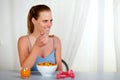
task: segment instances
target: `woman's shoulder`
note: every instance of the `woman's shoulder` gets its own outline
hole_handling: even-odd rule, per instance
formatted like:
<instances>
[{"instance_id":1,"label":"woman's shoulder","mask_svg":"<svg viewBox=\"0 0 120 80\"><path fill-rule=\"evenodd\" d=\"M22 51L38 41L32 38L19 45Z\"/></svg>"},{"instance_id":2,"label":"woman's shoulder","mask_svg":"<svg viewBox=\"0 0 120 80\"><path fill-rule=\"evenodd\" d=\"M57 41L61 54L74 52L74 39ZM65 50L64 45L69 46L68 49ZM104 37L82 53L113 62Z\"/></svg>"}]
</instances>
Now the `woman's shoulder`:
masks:
<instances>
[{"instance_id":1,"label":"woman's shoulder","mask_svg":"<svg viewBox=\"0 0 120 80\"><path fill-rule=\"evenodd\" d=\"M19 41L26 41L27 37L27 35L22 35L24 36L20 36L18 40Z\"/></svg>"},{"instance_id":2,"label":"woman's shoulder","mask_svg":"<svg viewBox=\"0 0 120 80\"><path fill-rule=\"evenodd\" d=\"M27 35L22 35L24 36L20 36L18 40L18 43L22 44L20 43L24 44L28 42L27 39Z\"/></svg>"},{"instance_id":3,"label":"woman's shoulder","mask_svg":"<svg viewBox=\"0 0 120 80\"><path fill-rule=\"evenodd\" d=\"M51 37L55 39L60 41L60 38L57 36L53 34L54 35L49 35L49 37Z\"/></svg>"},{"instance_id":4,"label":"woman's shoulder","mask_svg":"<svg viewBox=\"0 0 120 80\"><path fill-rule=\"evenodd\" d=\"M55 42L55 49L60 49L61 47L61 41L59 37L55 35L53 35L53 38Z\"/></svg>"},{"instance_id":5,"label":"woman's shoulder","mask_svg":"<svg viewBox=\"0 0 120 80\"><path fill-rule=\"evenodd\" d=\"M51 35L51 37L53 37L55 41L55 43L60 44L61 42L60 38L59 37L55 35Z\"/></svg>"},{"instance_id":6,"label":"woman's shoulder","mask_svg":"<svg viewBox=\"0 0 120 80\"><path fill-rule=\"evenodd\" d=\"M25 36L20 36L18 40L17 47L18 45L18 50L22 52L23 53L19 53L22 54L28 52L29 52L29 43L27 39L27 35L23 35Z\"/></svg>"}]
</instances>

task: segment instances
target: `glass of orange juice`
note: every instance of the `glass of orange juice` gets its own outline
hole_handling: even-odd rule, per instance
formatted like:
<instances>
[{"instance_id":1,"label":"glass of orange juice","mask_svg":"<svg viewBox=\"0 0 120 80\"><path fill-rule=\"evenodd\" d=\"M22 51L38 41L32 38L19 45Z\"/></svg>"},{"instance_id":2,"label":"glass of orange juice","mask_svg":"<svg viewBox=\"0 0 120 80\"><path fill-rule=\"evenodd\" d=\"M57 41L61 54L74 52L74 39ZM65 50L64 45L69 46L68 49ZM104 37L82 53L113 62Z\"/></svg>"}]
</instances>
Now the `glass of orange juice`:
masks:
<instances>
[{"instance_id":1,"label":"glass of orange juice","mask_svg":"<svg viewBox=\"0 0 120 80\"><path fill-rule=\"evenodd\" d=\"M31 71L29 68L22 68L20 71L21 76L22 78L26 78L30 77Z\"/></svg>"}]
</instances>

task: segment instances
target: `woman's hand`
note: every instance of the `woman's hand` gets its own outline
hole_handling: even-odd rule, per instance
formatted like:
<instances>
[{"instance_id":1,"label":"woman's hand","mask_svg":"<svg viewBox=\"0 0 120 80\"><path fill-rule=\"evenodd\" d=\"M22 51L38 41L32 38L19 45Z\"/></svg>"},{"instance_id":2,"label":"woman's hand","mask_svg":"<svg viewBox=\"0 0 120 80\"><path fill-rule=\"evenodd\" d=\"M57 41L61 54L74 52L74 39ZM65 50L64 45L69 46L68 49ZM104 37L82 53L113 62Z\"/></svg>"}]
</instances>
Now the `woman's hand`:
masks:
<instances>
[{"instance_id":1,"label":"woman's hand","mask_svg":"<svg viewBox=\"0 0 120 80\"><path fill-rule=\"evenodd\" d=\"M35 45L36 45L40 47L42 47L47 44L48 40L48 35L45 30L46 29L42 29L40 34L37 39L36 38Z\"/></svg>"}]
</instances>

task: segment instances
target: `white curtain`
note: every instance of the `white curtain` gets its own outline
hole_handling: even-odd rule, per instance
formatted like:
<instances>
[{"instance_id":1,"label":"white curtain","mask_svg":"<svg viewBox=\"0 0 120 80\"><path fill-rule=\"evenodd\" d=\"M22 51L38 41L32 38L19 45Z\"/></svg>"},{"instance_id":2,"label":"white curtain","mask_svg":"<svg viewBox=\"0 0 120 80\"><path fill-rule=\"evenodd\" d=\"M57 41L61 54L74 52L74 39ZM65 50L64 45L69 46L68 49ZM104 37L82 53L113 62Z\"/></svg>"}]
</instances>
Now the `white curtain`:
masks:
<instances>
[{"instance_id":1,"label":"white curtain","mask_svg":"<svg viewBox=\"0 0 120 80\"><path fill-rule=\"evenodd\" d=\"M84 29L86 22L88 12L89 4L89 0L72 0L74 1L71 5L72 10L68 13L71 13L71 15L69 15L70 18L70 16L74 19L72 19L72 23L67 22L67 24L71 24L69 28L64 32L65 35L67 30L68 35L67 35L63 37L67 37L67 39L65 43L67 44L66 47L66 48L63 54L65 55L64 58L67 62L68 62L70 69L75 59L75 57L79 48L79 44L80 44Z\"/></svg>"},{"instance_id":2,"label":"white curtain","mask_svg":"<svg viewBox=\"0 0 120 80\"><path fill-rule=\"evenodd\" d=\"M114 29L115 43L115 47L116 55L116 59L117 71L120 72L120 0L114 0Z\"/></svg>"},{"instance_id":3,"label":"white curtain","mask_svg":"<svg viewBox=\"0 0 120 80\"><path fill-rule=\"evenodd\" d=\"M96 72L97 70L97 45L98 47L97 43L98 45L97 39L98 33L97 35L98 23L98 1L96 0L90 0L89 4L88 5L89 8L88 9L86 19L82 35L80 38L81 38L80 42L77 47L76 53L73 64L71 68L76 71L85 72Z\"/></svg>"},{"instance_id":4,"label":"white curtain","mask_svg":"<svg viewBox=\"0 0 120 80\"><path fill-rule=\"evenodd\" d=\"M116 72L116 58L115 49L114 40L115 42L114 37L114 23L113 8L113 0L105 0L104 16L104 56L103 60L104 58L103 62L104 60L103 68L104 72Z\"/></svg>"}]
</instances>

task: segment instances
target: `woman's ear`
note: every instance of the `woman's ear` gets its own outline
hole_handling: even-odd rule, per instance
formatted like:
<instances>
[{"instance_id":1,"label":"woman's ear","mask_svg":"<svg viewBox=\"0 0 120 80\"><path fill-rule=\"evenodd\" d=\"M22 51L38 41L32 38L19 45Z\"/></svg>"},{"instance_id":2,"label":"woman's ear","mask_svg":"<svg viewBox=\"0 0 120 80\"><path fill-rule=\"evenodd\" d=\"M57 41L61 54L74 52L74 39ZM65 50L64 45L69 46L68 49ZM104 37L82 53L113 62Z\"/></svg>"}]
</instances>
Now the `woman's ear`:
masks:
<instances>
[{"instance_id":1,"label":"woman's ear","mask_svg":"<svg viewBox=\"0 0 120 80\"><path fill-rule=\"evenodd\" d=\"M36 19L34 18L32 18L32 23L35 24L36 23Z\"/></svg>"}]
</instances>

